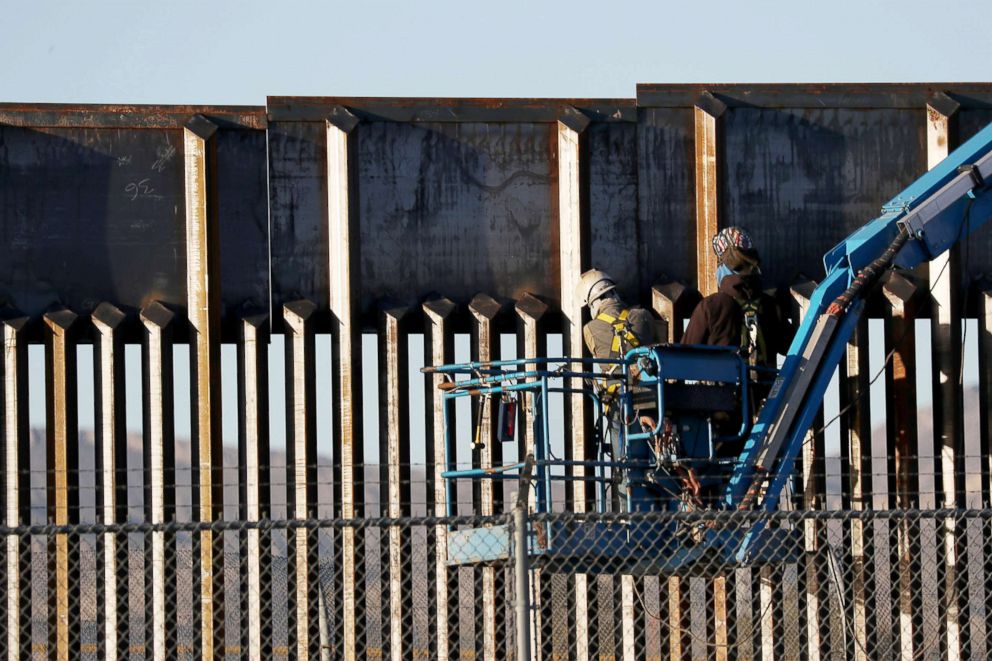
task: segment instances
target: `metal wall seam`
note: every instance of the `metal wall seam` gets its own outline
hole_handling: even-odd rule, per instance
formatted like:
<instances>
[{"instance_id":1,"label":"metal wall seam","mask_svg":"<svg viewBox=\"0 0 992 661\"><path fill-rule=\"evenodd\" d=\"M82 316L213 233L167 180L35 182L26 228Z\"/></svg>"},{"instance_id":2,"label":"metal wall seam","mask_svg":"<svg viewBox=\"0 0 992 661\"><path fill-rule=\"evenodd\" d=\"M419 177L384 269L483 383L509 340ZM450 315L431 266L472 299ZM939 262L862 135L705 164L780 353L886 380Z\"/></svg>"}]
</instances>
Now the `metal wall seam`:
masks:
<instances>
[{"instance_id":1,"label":"metal wall seam","mask_svg":"<svg viewBox=\"0 0 992 661\"><path fill-rule=\"evenodd\" d=\"M722 123L721 118L727 109L725 104L708 92L703 92L694 106L695 184L695 224L694 228L695 244L696 283L699 291L706 295L716 292L716 258L710 247L710 239L719 229L721 172L720 161L722 157L719 145L722 141Z\"/></svg>"},{"instance_id":2,"label":"metal wall seam","mask_svg":"<svg viewBox=\"0 0 992 661\"><path fill-rule=\"evenodd\" d=\"M241 520L254 521L271 518L269 434L268 361L269 332L267 315L255 315L241 319L241 335L237 348L238 360L239 462L239 507ZM271 531L252 529L240 533L246 552L241 555L241 639L242 651L250 661L258 661L272 654L271 636L262 636L262 627L272 631Z\"/></svg>"},{"instance_id":3,"label":"metal wall seam","mask_svg":"<svg viewBox=\"0 0 992 661\"><path fill-rule=\"evenodd\" d=\"M920 309L920 290L914 282L897 273L892 273L883 287L882 291L889 308L885 319L886 356L891 352L892 357L886 369L886 387L887 399L886 414L887 446L893 457L894 467L886 472L894 477L890 479L888 505L897 508L913 508L913 497L919 490L918 464L916 457L919 441L917 423L915 318ZM896 557L899 587L898 622L894 624L898 635L898 648L904 657L914 655L913 578L909 523L900 520L897 525L897 544ZM879 642L886 638L892 647L892 627L882 622L877 628ZM889 609L878 609L879 618L884 618ZM862 409L860 415L868 415L867 409ZM861 406L868 406L867 396Z\"/></svg>"},{"instance_id":4,"label":"metal wall seam","mask_svg":"<svg viewBox=\"0 0 992 661\"><path fill-rule=\"evenodd\" d=\"M407 343L408 337L404 323L410 311L408 307L388 305L381 310L379 324L379 355L385 362L385 369L380 369L379 388L380 443L380 463L385 457L385 475L379 486L387 516L395 519L411 513L409 392L407 381L410 367ZM403 594L412 594L411 538L409 530L399 526L390 526L387 532L388 540L383 560L388 570L388 637L385 641L390 659L400 661L405 657L405 643L412 646L412 626L405 632Z\"/></svg>"},{"instance_id":5,"label":"metal wall seam","mask_svg":"<svg viewBox=\"0 0 992 661\"><path fill-rule=\"evenodd\" d=\"M140 312L140 316L145 329L143 352L144 441L143 445L145 505L145 521L159 525L175 519L175 466L173 360L172 338L174 313L155 301ZM162 530L150 533L151 551L146 557L146 576L150 577L150 587L145 594L147 608L151 616L145 622L151 634L146 642L154 659L165 659L175 655L177 610L175 573L166 568L175 566L175 539L166 539ZM171 598L167 606L168 582L172 583Z\"/></svg>"},{"instance_id":6,"label":"metal wall seam","mask_svg":"<svg viewBox=\"0 0 992 661\"><path fill-rule=\"evenodd\" d=\"M307 300L288 302L283 308L283 320L287 335L285 344L287 432L287 485L289 518L302 520L316 518L316 390L314 315L317 305ZM289 648L295 648L299 658L313 658L320 655L319 601L316 581L318 577L316 531L299 528L287 533L288 551L287 585L291 623L295 623L295 629L291 626Z\"/></svg>"},{"instance_id":7,"label":"metal wall seam","mask_svg":"<svg viewBox=\"0 0 992 661\"><path fill-rule=\"evenodd\" d=\"M344 107L334 107L326 121L326 140L330 293L329 307L331 315L333 349L332 353L335 397L335 456L340 467L335 483L340 516L347 518L361 516L363 455L361 388L362 354L358 293L358 270L360 262L360 243L358 219L357 160L358 118ZM341 631L344 658L349 660L365 654L360 644L365 632L357 630L356 604L364 602L358 565L359 543L354 527L346 527L340 531L342 600Z\"/></svg>"},{"instance_id":8,"label":"metal wall seam","mask_svg":"<svg viewBox=\"0 0 992 661\"><path fill-rule=\"evenodd\" d=\"M471 329L471 361L476 362L487 362L500 359L500 337L496 320L502 309L499 302L486 294L477 294L469 304L469 310L473 318ZM485 565L481 570L481 603L477 606L479 613L477 620L481 622L481 632L477 632L481 645L479 652L483 661L494 661L497 657L497 633L501 628L497 618L505 609L505 604L496 592L495 567ZM501 463L501 444L497 435L496 407L498 398L486 398L478 401L473 397L473 437L479 446L477 453L478 469L487 470ZM489 516L496 512L495 491L502 491L502 485L497 481L486 479L479 484L478 514Z\"/></svg>"},{"instance_id":9,"label":"metal wall seam","mask_svg":"<svg viewBox=\"0 0 992 661\"><path fill-rule=\"evenodd\" d=\"M48 518L57 525L79 523L79 481L76 361L77 315L68 309L44 314L46 350L47 479ZM56 659L68 659L72 650L80 648L80 585L70 586L70 580L78 581L80 574L78 541L74 540L73 549L68 535L59 534L49 538L49 646L54 645Z\"/></svg>"},{"instance_id":10,"label":"metal wall seam","mask_svg":"<svg viewBox=\"0 0 992 661\"><path fill-rule=\"evenodd\" d=\"M939 471L942 508L952 508L959 505L958 491L962 488L956 473L964 464L960 455L963 448L961 369L961 335L960 256L957 248L953 248L929 263L932 300L933 386L934 441L940 453ZM960 657L961 651L959 602L957 592L957 551L955 521L948 519L943 526L944 600L944 628L948 658L952 661ZM927 168L932 169L950 153L952 143L957 143L956 118L959 104L942 92L928 100L926 130Z\"/></svg>"},{"instance_id":11,"label":"metal wall seam","mask_svg":"<svg viewBox=\"0 0 992 661\"><path fill-rule=\"evenodd\" d=\"M111 303L103 302L93 311L91 321L96 330L94 353L95 364L94 375L96 429L95 442L98 521L106 524L123 523L127 521L127 449L125 385L125 359L122 324L127 316ZM125 633L127 628L128 558L117 559L118 535L106 532L98 540L98 574L102 570L102 579L97 581L97 614L100 633L99 652L108 661L114 661L129 648Z\"/></svg>"},{"instance_id":12,"label":"metal wall seam","mask_svg":"<svg viewBox=\"0 0 992 661\"><path fill-rule=\"evenodd\" d=\"M220 393L220 294L219 233L216 192L216 125L199 114L184 127L187 278L187 312L190 324L193 473L194 512L198 521L208 522L223 518L222 448L222 427ZM194 582L199 598L194 598L194 609L199 608L201 627L198 653L209 659L224 653L224 603L223 534L204 529L198 535L200 557L194 559Z\"/></svg>"},{"instance_id":13,"label":"metal wall seam","mask_svg":"<svg viewBox=\"0 0 992 661\"><path fill-rule=\"evenodd\" d=\"M6 524L10 526L31 524L30 473L30 435L28 413L28 360L26 332L29 320L26 316L3 320L3 433L6 477L5 490ZM32 656L32 566L31 537L12 535L6 539L6 586L7 642L8 658L28 657Z\"/></svg>"},{"instance_id":14,"label":"metal wall seam","mask_svg":"<svg viewBox=\"0 0 992 661\"><path fill-rule=\"evenodd\" d=\"M455 427L454 407L446 401L439 387L444 380L443 375L435 373L426 376L425 402L428 407L425 433L427 469L427 510L429 515L447 516L448 500L445 483L440 474L449 468L445 459L454 449L453 441L449 446L448 439L454 439ZM449 628L449 612L453 604L449 590L447 558L447 529L445 525L428 526L428 563L434 562L434 580L428 582L428 607L432 609L431 625L438 658L448 658L452 647L451 632ZM454 357L454 335L450 319L457 306L448 298L440 297L422 303L425 325L425 365L439 365L451 363ZM414 648L414 656L420 652Z\"/></svg>"}]
</instances>

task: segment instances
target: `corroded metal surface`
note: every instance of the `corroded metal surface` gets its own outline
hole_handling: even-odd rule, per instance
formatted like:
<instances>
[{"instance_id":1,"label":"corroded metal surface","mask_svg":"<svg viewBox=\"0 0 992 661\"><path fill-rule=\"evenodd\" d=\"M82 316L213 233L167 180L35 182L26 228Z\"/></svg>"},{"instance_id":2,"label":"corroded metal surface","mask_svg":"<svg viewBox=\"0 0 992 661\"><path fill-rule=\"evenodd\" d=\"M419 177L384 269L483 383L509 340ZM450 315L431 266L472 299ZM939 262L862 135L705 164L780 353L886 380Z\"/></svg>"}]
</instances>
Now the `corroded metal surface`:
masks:
<instances>
[{"instance_id":1,"label":"corroded metal surface","mask_svg":"<svg viewBox=\"0 0 992 661\"><path fill-rule=\"evenodd\" d=\"M403 300L417 297L418 292L443 289L456 302L467 303L480 289L516 299L525 291L556 296L558 256L552 250L557 241L552 202L557 172L554 163L554 125L530 124L416 124L373 123L363 126L359 152L360 240L367 248L362 255L363 308L376 298L388 295Z\"/></svg>"},{"instance_id":2,"label":"corroded metal surface","mask_svg":"<svg viewBox=\"0 0 992 661\"><path fill-rule=\"evenodd\" d=\"M726 223L747 226L761 252L766 285L784 284L800 270L819 277L823 254L853 230L876 216L881 205L925 171L922 113L899 110L794 109L734 108L725 113L725 149L722 157L727 177L723 189Z\"/></svg>"},{"instance_id":3,"label":"corroded metal surface","mask_svg":"<svg viewBox=\"0 0 992 661\"><path fill-rule=\"evenodd\" d=\"M656 282L671 279L694 280L696 247L694 226L695 206L693 163L694 145L693 111L689 109L665 108L645 108L638 113L638 164L637 187L638 193L637 244L640 273L639 292L643 292Z\"/></svg>"},{"instance_id":4,"label":"corroded metal surface","mask_svg":"<svg viewBox=\"0 0 992 661\"><path fill-rule=\"evenodd\" d=\"M6 239L0 252L0 294L22 311L36 315L57 302L82 313L104 300L135 309L155 300L181 307L186 303L181 131L190 118L200 113L216 125L216 204L220 231L221 317L226 337L236 338L238 318L307 297L324 310L329 292L325 120L339 106L362 122L362 139L354 158L361 283L355 293L364 324L374 326L376 301L389 295L411 306L440 287L459 304L481 291L513 300L526 291L557 301L562 288L559 257L561 209L555 126L567 108L589 145L578 168L584 173L590 233L586 259L615 273L627 298L644 298L656 280L679 279L707 291L710 266L706 235L721 224L740 223L752 229L763 253L767 285L786 285L801 263L808 273L835 241L876 213L880 204L926 168L926 106L938 94L957 105L962 139L992 118L992 86L980 85L641 85L636 100L271 98L267 108L236 108L0 105L0 207ZM980 235L967 267L970 276L989 269L988 235ZM714 133L695 119L717 118L722 127Z\"/></svg>"},{"instance_id":5,"label":"corroded metal surface","mask_svg":"<svg viewBox=\"0 0 992 661\"><path fill-rule=\"evenodd\" d=\"M706 239L715 235L719 230L723 204L721 192L723 125L722 117L727 111L726 105L709 93L704 93L696 103L693 109L694 124L695 188L696 211L695 220L696 253L695 258L695 280L700 291L705 295L713 294L717 289L716 274L716 258Z\"/></svg>"}]
</instances>

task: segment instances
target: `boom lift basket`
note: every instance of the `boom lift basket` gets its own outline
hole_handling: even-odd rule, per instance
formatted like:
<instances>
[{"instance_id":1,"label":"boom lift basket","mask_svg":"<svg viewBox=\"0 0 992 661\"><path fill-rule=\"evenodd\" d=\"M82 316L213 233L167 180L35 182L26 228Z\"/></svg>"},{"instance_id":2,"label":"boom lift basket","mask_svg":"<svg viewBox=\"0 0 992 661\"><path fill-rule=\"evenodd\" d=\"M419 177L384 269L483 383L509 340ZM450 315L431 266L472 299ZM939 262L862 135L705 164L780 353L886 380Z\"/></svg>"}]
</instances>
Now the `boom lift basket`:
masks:
<instances>
[{"instance_id":1,"label":"boom lift basket","mask_svg":"<svg viewBox=\"0 0 992 661\"><path fill-rule=\"evenodd\" d=\"M578 572L594 566L633 572L684 572L719 562L784 561L783 549L798 548L781 537L795 534L793 530L761 528L759 541L746 526L722 529L717 514L725 508L721 500L750 427L752 396L775 375L748 366L734 347L657 345L633 349L621 359L568 358L536 358L427 367L424 372L443 374L446 465L443 472L449 515L455 515L456 483L466 480L517 481L530 506L529 555ZM517 430L519 460L498 467L457 466L455 436L450 424L450 409L457 398L511 397L527 413L531 434ZM552 393L588 397L593 413L593 459L567 461L552 454L552 430L564 425L564 416L549 404ZM502 562L512 556L512 537L504 524L452 528L448 535L448 563L455 565ZM566 514L565 492L568 484L581 481L589 485L594 505L592 514ZM522 447L524 438L534 439L531 447Z\"/></svg>"}]
</instances>

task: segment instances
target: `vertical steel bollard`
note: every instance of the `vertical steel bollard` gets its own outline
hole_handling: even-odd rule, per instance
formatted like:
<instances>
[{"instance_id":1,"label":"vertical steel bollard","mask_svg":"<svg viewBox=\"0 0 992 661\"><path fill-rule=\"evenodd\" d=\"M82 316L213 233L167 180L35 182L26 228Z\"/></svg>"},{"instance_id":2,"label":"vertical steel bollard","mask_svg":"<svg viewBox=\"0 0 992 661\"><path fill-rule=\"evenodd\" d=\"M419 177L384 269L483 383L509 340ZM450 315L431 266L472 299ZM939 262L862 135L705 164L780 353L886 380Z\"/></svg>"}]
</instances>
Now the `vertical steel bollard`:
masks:
<instances>
[{"instance_id":1,"label":"vertical steel bollard","mask_svg":"<svg viewBox=\"0 0 992 661\"><path fill-rule=\"evenodd\" d=\"M516 637L517 661L532 661L531 643L530 618L531 605L530 600L529 567L527 545L527 514L529 503L528 497L530 481L535 459L533 454L529 453L525 459L525 464L521 472L518 492L513 515L513 539Z\"/></svg>"},{"instance_id":2,"label":"vertical steel bollard","mask_svg":"<svg viewBox=\"0 0 992 661\"><path fill-rule=\"evenodd\" d=\"M210 523L223 518L223 457L220 364L220 300L219 226L217 212L216 135L218 126L201 115L197 115L184 126L187 287L187 311L190 330L193 493L193 516L198 523ZM207 658L223 655L225 650L224 577L224 534L207 528L194 535L194 611L200 622L199 638L194 644L197 654Z\"/></svg>"},{"instance_id":3,"label":"vertical steel bollard","mask_svg":"<svg viewBox=\"0 0 992 661\"><path fill-rule=\"evenodd\" d=\"M530 661L531 657L530 641L531 637L529 629L530 619L529 580L529 571L526 545L527 541L526 525L527 521L526 503L521 504L519 500L514 510L514 532L515 578L516 598L515 609L517 640L517 656L519 661Z\"/></svg>"},{"instance_id":4,"label":"vertical steel bollard","mask_svg":"<svg viewBox=\"0 0 992 661\"><path fill-rule=\"evenodd\" d=\"M961 260L958 248L952 248L930 262L930 285L933 306L931 314L933 362L932 381L934 450L940 452L937 473L939 480L939 507L950 509L963 505L963 483L959 476L962 472L964 443L961 377L961 299L960 292ZM942 563L943 591L941 632L945 639L946 658L950 660L962 658L961 608L957 583L959 546L955 520L949 517L942 520ZM938 93L929 99L926 107L927 167L933 169L957 146L957 126L958 102L942 93Z\"/></svg>"},{"instance_id":5,"label":"vertical steel bollard","mask_svg":"<svg viewBox=\"0 0 992 661\"><path fill-rule=\"evenodd\" d=\"M563 106L557 124L558 187L560 284L563 342L564 355L582 356L584 351L582 332L582 303L575 295L575 287L583 271L591 265L591 231L589 215L588 137L585 132L590 123L589 118L573 106ZM572 430L565 438L565 454L579 462L588 459L592 449L589 400L576 391L566 399L565 413L566 429ZM579 661L589 659L589 598L588 575L576 573L574 577L574 620L575 658ZM567 483L566 500L572 511L582 512L592 508L592 490L586 491L586 467L581 465L568 468L569 474L578 479ZM552 632L552 656L567 655L568 636L564 636L564 649L560 648L563 638ZM569 386L577 391L582 389L581 380L575 379Z\"/></svg>"}]
</instances>

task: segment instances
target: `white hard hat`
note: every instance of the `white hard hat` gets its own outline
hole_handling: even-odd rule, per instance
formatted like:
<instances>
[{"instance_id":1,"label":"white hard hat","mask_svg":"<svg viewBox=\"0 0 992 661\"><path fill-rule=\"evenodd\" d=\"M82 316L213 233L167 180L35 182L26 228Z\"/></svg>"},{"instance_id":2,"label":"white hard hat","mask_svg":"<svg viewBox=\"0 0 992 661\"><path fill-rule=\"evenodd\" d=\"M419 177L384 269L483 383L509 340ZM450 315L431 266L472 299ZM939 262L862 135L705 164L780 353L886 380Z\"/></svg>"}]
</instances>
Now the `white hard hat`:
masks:
<instances>
[{"instance_id":1,"label":"white hard hat","mask_svg":"<svg viewBox=\"0 0 992 661\"><path fill-rule=\"evenodd\" d=\"M602 271L595 269L590 269L583 273L580 277L575 294L582 306L587 306L607 293L616 289L616 283L609 275Z\"/></svg>"}]
</instances>

